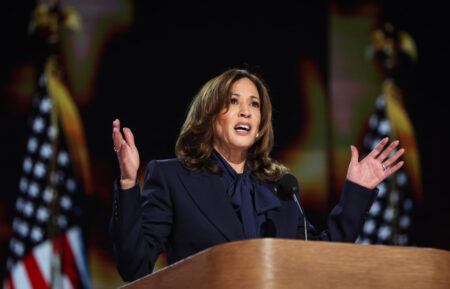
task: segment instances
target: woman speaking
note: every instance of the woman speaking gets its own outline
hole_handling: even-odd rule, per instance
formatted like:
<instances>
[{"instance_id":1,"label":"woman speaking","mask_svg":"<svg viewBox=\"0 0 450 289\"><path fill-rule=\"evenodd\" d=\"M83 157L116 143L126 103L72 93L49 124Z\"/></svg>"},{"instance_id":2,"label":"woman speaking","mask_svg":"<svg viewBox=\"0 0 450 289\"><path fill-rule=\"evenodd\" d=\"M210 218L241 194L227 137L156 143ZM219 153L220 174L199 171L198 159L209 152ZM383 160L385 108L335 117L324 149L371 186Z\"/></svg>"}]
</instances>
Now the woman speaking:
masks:
<instances>
[{"instance_id":1,"label":"woman speaking","mask_svg":"<svg viewBox=\"0 0 450 289\"><path fill-rule=\"evenodd\" d=\"M139 155L131 130L125 127L121 133L119 120L113 121L113 141L120 168L121 178L115 184L113 213L110 228L117 265L120 274L125 281L131 281L151 273L155 262L160 253L165 250L170 264L212 246L227 242L245 239L266 237L304 239L305 231L303 218L294 201L278 198L276 190L278 182L287 171L285 167L271 159L270 155L274 140L272 125L272 108L267 89L261 79L245 70L231 69L207 82L194 98L176 143L176 159L152 161L148 164L142 191L137 181L137 172L140 164ZM385 147L389 143L387 138L381 141L370 154L360 161L356 147L351 147L352 155L340 201L328 216L327 231L317 233L310 223L307 223L308 239L355 242L363 223L364 217L376 195L376 186L402 166L404 162L396 162L403 153L403 148L390 155L398 145L398 140Z\"/></svg>"}]
</instances>

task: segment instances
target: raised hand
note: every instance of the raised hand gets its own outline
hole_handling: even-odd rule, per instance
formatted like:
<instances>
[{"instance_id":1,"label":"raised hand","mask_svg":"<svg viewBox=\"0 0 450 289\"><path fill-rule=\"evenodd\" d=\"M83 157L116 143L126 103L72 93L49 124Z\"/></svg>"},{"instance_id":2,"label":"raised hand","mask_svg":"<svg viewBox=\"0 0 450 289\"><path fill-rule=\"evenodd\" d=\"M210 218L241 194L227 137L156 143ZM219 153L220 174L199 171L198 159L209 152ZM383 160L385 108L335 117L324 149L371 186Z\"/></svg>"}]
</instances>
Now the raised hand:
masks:
<instances>
[{"instance_id":1,"label":"raised hand","mask_svg":"<svg viewBox=\"0 0 450 289\"><path fill-rule=\"evenodd\" d=\"M140 163L139 154L134 141L134 136L129 128L123 128L123 133L125 136L125 140L120 131L120 121L117 119L113 121L113 131L112 135L114 146L114 150L117 156L120 168L121 174L121 179L120 181L122 189L128 189L132 187L136 184L137 174L139 167Z\"/></svg>"},{"instance_id":2,"label":"raised hand","mask_svg":"<svg viewBox=\"0 0 450 289\"><path fill-rule=\"evenodd\" d=\"M398 150L395 154L388 158L392 151L398 146L399 142L398 140L392 142L381 154L381 152L388 142L388 138L386 137L375 147L373 151L368 154L363 160L359 161L359 153L355 146L351 146L352 155L347 174L347 179L353 182L370 189L374 188L386 178L402 167L404 163L403 161L394 164L404 152L403 148Z\"/></svg>"}]
</instances>

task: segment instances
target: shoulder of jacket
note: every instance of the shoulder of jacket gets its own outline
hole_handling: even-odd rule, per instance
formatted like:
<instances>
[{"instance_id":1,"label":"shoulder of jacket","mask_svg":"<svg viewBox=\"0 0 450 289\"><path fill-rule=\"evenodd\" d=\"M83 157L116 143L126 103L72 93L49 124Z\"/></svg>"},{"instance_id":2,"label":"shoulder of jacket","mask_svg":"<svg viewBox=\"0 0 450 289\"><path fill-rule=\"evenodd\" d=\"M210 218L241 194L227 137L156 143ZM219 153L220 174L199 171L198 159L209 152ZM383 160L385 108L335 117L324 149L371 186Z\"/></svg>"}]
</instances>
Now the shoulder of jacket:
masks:
<instances>
[{"instance_id":1,"label":"shoulder of jacket","mask_svg":"<svg viewBox=\"0 0 450 289\"><path fill-rule=\"evenodd\" d=\"M176 158L171 158L173 159L168 159L152 160L147 163L147 167L157 167L164 170L169 169L179 168L183 168L183 167L180 160Z\"/></svg>"}]
</instances>

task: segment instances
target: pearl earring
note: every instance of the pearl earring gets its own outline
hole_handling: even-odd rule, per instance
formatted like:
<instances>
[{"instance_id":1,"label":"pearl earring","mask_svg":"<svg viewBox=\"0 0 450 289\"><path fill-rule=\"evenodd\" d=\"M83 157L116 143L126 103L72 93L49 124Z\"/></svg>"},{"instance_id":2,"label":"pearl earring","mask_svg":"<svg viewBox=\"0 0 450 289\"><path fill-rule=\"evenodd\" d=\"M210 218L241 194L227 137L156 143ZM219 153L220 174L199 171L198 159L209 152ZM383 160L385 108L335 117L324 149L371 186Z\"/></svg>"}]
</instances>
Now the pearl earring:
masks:
<instances>
[{"instance_id":1,"label":"pearl earring","mask_svg":"<svg viewBox=\"0 0 450 289\"><path fill-rule=\"evenodd\" d=\"M257 133L256 136L257 139L259 137L259 133Z\"/></svg>"}]
</instances>

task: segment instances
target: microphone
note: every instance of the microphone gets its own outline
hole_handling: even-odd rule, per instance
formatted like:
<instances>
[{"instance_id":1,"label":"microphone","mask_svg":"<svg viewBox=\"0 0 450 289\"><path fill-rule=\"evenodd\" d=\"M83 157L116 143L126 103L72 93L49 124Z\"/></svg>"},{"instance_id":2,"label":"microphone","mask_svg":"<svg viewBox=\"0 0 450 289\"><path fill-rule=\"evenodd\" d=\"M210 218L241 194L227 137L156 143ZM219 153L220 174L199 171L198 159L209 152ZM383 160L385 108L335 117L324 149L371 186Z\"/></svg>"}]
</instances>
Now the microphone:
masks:
<instances>
[{"instance_id":1,"label":"microphone","mask_svg":"<svg viewBox=\"0 0 450 289\"><path fill-rule=\"evenodd\" d=\"M299 193L299 185L297 179L293 174L289 173L285 173L280 180L277 187L277 193L279 198L283 200L288 200L293 199L297 205L299 210L303 217L305 234L305 240L308 240L307 231L306 221L306 217L298 200L296 195Z\"/></svg>"}]
</instances>

